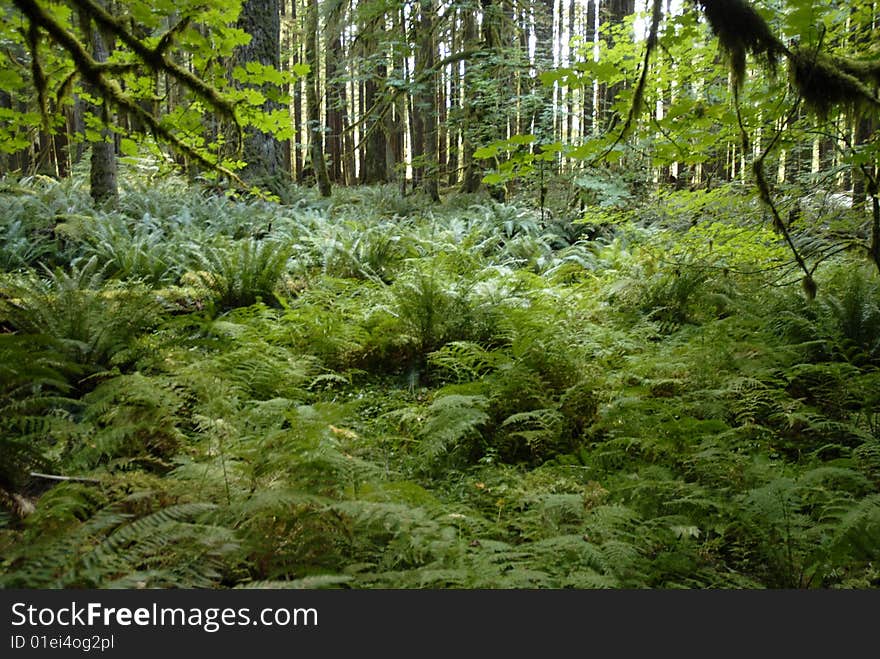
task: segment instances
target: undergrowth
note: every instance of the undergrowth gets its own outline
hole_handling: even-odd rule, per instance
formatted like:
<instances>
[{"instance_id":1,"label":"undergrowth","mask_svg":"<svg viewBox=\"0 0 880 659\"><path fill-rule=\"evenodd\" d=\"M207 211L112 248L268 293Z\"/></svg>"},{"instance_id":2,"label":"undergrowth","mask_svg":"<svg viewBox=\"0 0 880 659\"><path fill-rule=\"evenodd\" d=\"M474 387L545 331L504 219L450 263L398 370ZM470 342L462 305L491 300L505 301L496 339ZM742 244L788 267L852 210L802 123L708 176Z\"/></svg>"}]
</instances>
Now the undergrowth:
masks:
<instances>
[{"instance_id":1,"label":"undergrowth","mask_svg":"<svg viewBox=\"0 0 880 659\"><path fill-rule=\"evenodd\" d=\"M215 196L178 185L129 186L115 211L93 209L76 183L40 180L1 191L0 258L0 586L34 588L180 587L519 588L876 588L880 583L880 283L875 272L848 255L830 259L817 272L820 295L811 302L758 267L780 253L770 242L748 254L733 248L736 213L715 213L711 225L700 228L700 209L689 205L683 226L619 227L593 240L571 223L543 221L534 208L460 195L439 206L383 188L344 191L330 202L292 188L283 205ZM700 230L715 236L715 249L700 251Z\"/></svg>"}]
</instances>

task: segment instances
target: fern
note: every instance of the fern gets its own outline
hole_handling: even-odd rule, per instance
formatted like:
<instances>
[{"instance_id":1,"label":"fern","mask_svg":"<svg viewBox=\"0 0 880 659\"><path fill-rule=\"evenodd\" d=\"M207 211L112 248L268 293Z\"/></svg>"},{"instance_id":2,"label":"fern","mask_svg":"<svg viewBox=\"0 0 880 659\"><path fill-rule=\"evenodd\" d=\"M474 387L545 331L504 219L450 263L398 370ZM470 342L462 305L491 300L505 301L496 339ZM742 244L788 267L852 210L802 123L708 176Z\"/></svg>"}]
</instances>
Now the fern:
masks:
<instances>
[{"instance_id":1,"label":"fern","mask_svg":"<svg viewBox=\"0 0 880 659\"><path fill-rule=\"evenodd\" d=\"M107 379L82 399L84 406L81 417L80 436L74 435L66 460L74 469L93 468L102 463L130 468L133 463L150 470L166 471L171 468L169 461L181 446L184 438L178 427L181 423L180 412L183 402L179 392L167 381L161 378L151 378L138 373Z\"/></svg>"},{"instance_id":2,"label":"fern","mask_svg":"<svg viewBox=\"0 0 880 659\"><path fill-rule=\"evenodd\" d=\"M157 324L161 310L155 297L146 288L133 285L122 287L104 283L105 275L95 256L82 264L76 263L69 273L59 269L47 272L48 280L41 280L32 275L5 284L0 302L0 318L21 334L49 336L56 340L66 357L92 372L133 362L137 356L135 340Z\"/></svg>"},{"instance_id":3,"label":"fern","mask_svg":"<svg viewBox=\"0 0 880 659\"><path fill-rule=\"evenodd\" d=\"M278 305L278 286L283 274L287 271L287 263L292 250L286 242L268 239L262 240L249 238L237 241L205 246L192 246L191 254L196 267L195 277L213 294L216 304L222 309L250 306L260 301L268 305Z\"/></svg>"},{"instance_id":4,"label":"fern","mask_svg":"<svg viewBox=\"0 0 880 659\"><path fill-rule=\"evenodd\" d=\"M77 373L77 366L66 360L52 339L42 336L24 336L12 334L0 334L0 489L14 491L23 485L28 472L33 469L45 469L51 464L50 451L53 447L51 439L56 431L66 424L66 412L75 406L75 402L66 396L70 389L65 374Z\"/></svg>"},{"instance_id":5,"label":"fern","mask_svg":"<svg viewBox=\"0 0 880 659\"><path fill-rule=\"evenodd\" d=\"M417 453L430 464L434 464L443 456L456 450L469 451L480 437L479 429L489 418L486 412L488 401L485 397L477 395L450 394L436 398L425 411L424 421L419 418L417 433L419 441Z\"/></svg>"},{"instance_id":6,"label":"fern","mask_svg":"<svg viewBox=\"0 0 880 659\"><path fill-rule=\"evenodd\" d=\"M877 364L880 356L880 285L875 272L863 267L841 268L832 273L828 286L828 292L816 300L815 305L799 299L790 299L779 309L773 326L776 332L799 348L804 356L811 361L828 361L839 359L860 367Z\"/></svg>"},{"instance_id":7,"label":"fern","mask_svg":"<svg viewBox=\"0 0 880 659\"><path fill-rule=\"evenodd\" d=\"M880 495L874 494L862 499L846 511L835 526L830 542L831 551L835 553L844 553L859 561L866 562L876 561L880 544Z\"/></svg>"},{"instance_id":8,"label":"fern","mask_svg":"<svg viewBox=\"0 0 880 659\"><path fill-rule=\"evenodd\" d=\"M76 523L63 535L37 542L38 551L14 554L9 561L16 571L6 574L0 581L6 587L46 588L145 587L208 587L217 585L227 562L237 550L237 542L227 530L190 521L212 508L203 504L184 504L168 507L140 516L124 513L119 505L111 505L98 511L84 522Z\"/></svg>"},{"instance_id":9,"label":"fern","mask_svg":"<svg viewBox=\"0 0 880 659\"><path fill-rule=\"evenodd\" d=\"M320 589L339 588L352 582L353 577L349 575L339 575L328 574L324 575L315 575L287 581L253 581L238 585L236 588L241 589L258 589L262 590L285 589L302 589L313 590Z\"/></svg>"},{"instance_id":10,"label":"fern","mask_svg":"<svg viewBox=\"0 0 880 659\"><path fill-rule=\"evenodd\" d=\"M28 227L24 220L4 215L4 219L0 225L0 271L13 271L35 266L39 261L53 252L53 247L46 234L40 234Z\"/></svg>"}]
</instances>

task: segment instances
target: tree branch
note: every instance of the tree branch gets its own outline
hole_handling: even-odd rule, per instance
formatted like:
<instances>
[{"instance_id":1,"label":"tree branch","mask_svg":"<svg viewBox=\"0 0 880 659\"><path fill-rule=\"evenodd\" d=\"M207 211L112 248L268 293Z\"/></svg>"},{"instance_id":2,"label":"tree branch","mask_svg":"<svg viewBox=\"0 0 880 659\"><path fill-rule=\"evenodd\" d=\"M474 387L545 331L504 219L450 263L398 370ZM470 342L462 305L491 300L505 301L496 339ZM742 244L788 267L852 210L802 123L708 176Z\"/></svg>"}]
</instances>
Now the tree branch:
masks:
<instances>
[{"instance_id":1,"label":"tree branch","mask_svg":"<svg viewBox=\"0 0 880 659\"><path fill-rule=\"evenodd\" d=\"M103 98L115 105L121 110L137 117L147 126L156 138L166 143L178 152L190 157L209 169L224 175L242 189L249 189L246 183L234 172L209 158L205 153L185 143L151 113L147 111L123 92L117 81L108 78L106 74L115 70L96 61L78 38L62 25L35 0L12 0L18 8L28 19L32 29L41 28L70 55L77 71L100 92ZM197 80L199 88L210 89L213 97L220 98L218 92L187 72L186 78ZM170 68L161 65L160 69L170 73L176 65ZM232 107L221 99L223 107ZM85 2L91 5L87 0L74 0L74 2ZM152 67L151 61L145 60L148 65ZM165 63L164 57L159 58Z\"/></svg>"}]
</instances>

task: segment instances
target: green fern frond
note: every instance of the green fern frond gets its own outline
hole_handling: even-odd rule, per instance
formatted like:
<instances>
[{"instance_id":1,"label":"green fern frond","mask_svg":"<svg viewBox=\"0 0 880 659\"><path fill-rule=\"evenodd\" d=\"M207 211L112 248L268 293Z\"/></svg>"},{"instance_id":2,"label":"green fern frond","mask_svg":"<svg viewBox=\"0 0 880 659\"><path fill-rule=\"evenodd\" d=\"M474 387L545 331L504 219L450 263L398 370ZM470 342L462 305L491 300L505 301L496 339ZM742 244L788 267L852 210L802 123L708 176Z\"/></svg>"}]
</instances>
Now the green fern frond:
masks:
<instances>
[{"instance_id":1,"label":"green fern frond","mask_svg":"<svg viewBox=\"0 0 880 659\"><path fill-rule=\"evenodd\" d=\"M483 396L453 394L437 398L427 409L425 420L419 432L419 453L429 461L433 461L469 440L473 440L479 433L479 428L489 420L486 410L489 401Z\"/></svg>"},{"instance_id":2,"label":"green fern frond","mask_svg":"<svg viewBox=\"0 0 880 659\"><path fill-rule=\"evenodd\" d=\"M0 296L0 318L21 334L47 336L55 340L66 358L93 372L106 369L133 361L131 351L135 339L157 324L161 309L155 296L143 286L132 285L120 286L105 282L104 272L95 256L81 266L76 262L69 273L59 269L47 272L48 279L42 280L33 275L10 282Z\"/></svg>"},{"instance_id":3,"label":"green fern frond","mask_svg":"<svg viewBox=\"0 0 880 659\"><path fill-rule=\"evenodd\" d=\"M291 254L291 246L286 242L272 239L260 240L250 238L233 242L221 243L217 245L194 245L190 251L196 268L195 277L212 293L217 304L223 309L250 306L260 301L273 306L278 304L278 286L283 274L287 271L287 264Z\"/></svg>"},{"instance_id":4,"label":"green fern frond","mask_svg":"<svg viewBox=\"0 0 880 659\"><path fill-rule=\"evenodd\" d=\"M836 552L845 552L863 561L876 561L880 552L880 495L873 494L864 498L854 505L840 520L834 531L831 541L832 550Z\"/></svg>"}]
</instances>

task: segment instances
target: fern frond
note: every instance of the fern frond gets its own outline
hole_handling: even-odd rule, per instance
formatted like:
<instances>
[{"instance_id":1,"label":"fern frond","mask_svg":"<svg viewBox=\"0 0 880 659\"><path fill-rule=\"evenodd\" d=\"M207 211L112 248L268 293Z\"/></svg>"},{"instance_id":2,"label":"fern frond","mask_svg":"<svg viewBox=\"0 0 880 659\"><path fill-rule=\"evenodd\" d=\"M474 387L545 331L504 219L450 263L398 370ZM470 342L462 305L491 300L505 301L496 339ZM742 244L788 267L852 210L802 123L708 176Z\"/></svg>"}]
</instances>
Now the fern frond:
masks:
<instances>
[{"instance_id":1,"label":"fern frond","mask_svg":"<svg viewBox=\"0 0 880 659\"><path fill-rule=\"evenodd\" d=\"M486 410L489 401L483 396L454 394L436 398L426 412L426 418L419 432L419 451L428 461L433 461L479 433L479 428L489 420Z\"/></svg>"}]
</instances>

